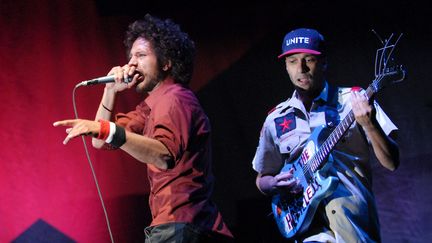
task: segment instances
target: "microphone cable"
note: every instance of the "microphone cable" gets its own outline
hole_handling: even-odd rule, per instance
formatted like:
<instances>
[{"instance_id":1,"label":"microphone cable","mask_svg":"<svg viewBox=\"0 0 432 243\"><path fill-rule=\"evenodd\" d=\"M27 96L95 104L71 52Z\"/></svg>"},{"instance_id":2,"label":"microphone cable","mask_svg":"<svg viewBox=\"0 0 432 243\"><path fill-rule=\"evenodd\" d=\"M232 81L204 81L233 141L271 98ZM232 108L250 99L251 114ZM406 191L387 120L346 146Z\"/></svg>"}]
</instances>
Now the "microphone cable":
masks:
<instances>
[{"instance_id":1,"label":"microphone cable","mask_svg":"<svg viewBox=\"0 0 432 243\"><path fill-rule=\"evenodd\" d=\"M114 243L114 240L107 211L104 202L102 195L96 175L90 156L85 138L85 136L81 136L83 143L86 155L92 174L95 183L99 198L101 203L105 218L107 226L111 241L111 243ZM79 119L75 100L75 93L77 88L81 86L78 85L74 87L72 94L72 101L74 110L75 118L75 119Z\"/></svg>"}]
</instances>

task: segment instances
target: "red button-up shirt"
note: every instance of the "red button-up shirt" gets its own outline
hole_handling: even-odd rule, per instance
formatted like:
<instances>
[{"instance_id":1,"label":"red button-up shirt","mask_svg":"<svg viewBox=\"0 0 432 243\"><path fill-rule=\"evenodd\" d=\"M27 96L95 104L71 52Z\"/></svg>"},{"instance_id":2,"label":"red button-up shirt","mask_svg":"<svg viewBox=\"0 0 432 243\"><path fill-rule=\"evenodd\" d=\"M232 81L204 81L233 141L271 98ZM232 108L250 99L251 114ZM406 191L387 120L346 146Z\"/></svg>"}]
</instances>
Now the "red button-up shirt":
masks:
<instances>
[{"instance_id":1,"label":"red button-up shirt","mask_svg":"<svg viewBox=\"0 0 432 243\"><path fill-rule=\"evenodd\" d=\"M159 169L151 164L147 164L151 192L149 198L149 202L153 218L151 225L156 225L171 222L188 222L225 235L231 236L230 232L224 223L218 209L210 200L214 182L211 170L211 158L210 125L208 119L192 91L168 79L162 82L156 89L152 91L146 99L137 106L135 111L117 115L117 123L126 127L127 130L156 139L165 145L173 159L173 167L165 170Z\"/></svg>"}]
</instances>

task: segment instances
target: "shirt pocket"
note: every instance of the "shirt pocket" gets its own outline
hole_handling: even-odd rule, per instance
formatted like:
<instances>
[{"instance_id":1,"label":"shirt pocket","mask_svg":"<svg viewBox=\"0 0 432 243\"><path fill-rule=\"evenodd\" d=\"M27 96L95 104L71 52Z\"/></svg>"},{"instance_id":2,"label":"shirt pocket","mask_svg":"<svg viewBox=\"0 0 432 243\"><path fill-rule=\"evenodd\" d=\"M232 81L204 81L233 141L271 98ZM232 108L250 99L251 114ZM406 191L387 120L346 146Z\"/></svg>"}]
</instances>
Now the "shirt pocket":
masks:
<instances>
[{"instance_id":1,"label":"shirt pocket","mask_svg":"<svg viewBox=\"0 0 432 243\"><path fill-rule=\"evenodd\" d=\"M300 143L300 136L295 132L297 131L293 130L283 135L279 138L279 149L281 154L285 154L288 155L290 154L298 148Z\"/></svg>"}]
</instances>

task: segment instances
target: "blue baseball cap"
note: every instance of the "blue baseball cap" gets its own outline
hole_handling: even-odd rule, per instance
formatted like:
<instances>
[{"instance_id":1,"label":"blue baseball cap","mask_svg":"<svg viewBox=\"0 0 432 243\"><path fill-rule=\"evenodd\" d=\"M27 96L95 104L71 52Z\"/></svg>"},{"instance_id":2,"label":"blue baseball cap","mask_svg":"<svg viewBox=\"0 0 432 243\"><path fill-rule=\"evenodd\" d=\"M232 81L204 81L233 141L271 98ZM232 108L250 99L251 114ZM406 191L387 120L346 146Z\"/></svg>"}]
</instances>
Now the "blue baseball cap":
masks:
<instances>
[{"instance_id":1,"label":"blue baseball cap","mask_svg":"<svg viewBox=\"0 0 432 243\"><path fill-rule=\"evenodd\" d=\"M291 31L285 35L282 45L282 54L279 55L278 58L281 58L287 55L297 53L308 53L318 55L322 54L324 47L324 39L322 35L317 31L313 29L304 28L300 28Z\"/></svg>"}]
</instances>

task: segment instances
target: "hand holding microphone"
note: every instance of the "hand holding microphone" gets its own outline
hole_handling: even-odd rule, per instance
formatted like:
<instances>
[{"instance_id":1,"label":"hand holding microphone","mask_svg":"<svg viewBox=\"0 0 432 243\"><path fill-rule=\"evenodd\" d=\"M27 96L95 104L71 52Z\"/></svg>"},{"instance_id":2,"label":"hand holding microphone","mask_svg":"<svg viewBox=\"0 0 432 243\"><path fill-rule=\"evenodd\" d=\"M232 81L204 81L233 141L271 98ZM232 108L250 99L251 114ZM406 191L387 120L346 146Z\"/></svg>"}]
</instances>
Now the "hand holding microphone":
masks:
<instances>
[{"instance_id":1,"label":"hand holding microphone","mask_svg":"<svg viewBox=\"0 0 432 243\"><path fill-rule=\"evenodd\" d=\"M126 64L125 66L121 67L115 67L110 71L108 76L105 76L92 79L84 81L81 82L76 85L76 88L83 86L87 86L91 85L102 84L112 83L116 82L116 78L119 77L118 80L122 80L122 83L128 84L127 86L128 88L134 85L139 77L142 76L139 72L135 72L136 68L134 65L130 65Z\"/></svg>"},{"instance_id":2,"label":"hand holding microphone","mask_svg":"<svg viewBox=\"0 0 432 243\"><path fill-rule=\"evenodd\" d=\"M104 84L108 83L115 82L115 75L111 75L109 76L105 76L89 80L83 81L79 83L78 83L76 87L92 85L100 84ZM130 83L132 81L132 77L127 77L127 79L123 81L126 83Z\"/></svg>"}]
</instances>

